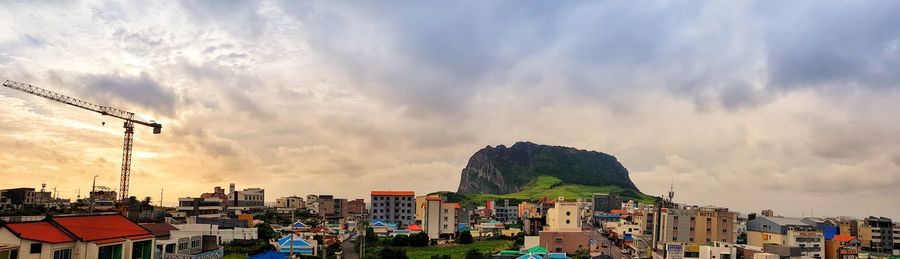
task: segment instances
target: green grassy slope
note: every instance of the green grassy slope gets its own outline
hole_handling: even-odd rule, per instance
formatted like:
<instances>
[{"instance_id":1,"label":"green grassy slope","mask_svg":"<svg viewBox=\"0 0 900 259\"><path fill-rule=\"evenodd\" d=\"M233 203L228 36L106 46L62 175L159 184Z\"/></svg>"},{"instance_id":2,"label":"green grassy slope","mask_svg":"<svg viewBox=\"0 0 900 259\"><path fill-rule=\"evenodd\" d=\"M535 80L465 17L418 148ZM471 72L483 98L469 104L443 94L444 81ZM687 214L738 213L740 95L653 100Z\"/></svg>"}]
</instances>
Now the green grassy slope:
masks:
<instances>
[{"instance_id":1,"label":"green grassy slope","mask_svg":"<svg viewBox=\"0 0 900 259\"><path fill-rule=\"evenodd\" d=\"M484 253L485 252L496 253L504 249L508 249L512 246L513 242L512 240L487 240L483 241L477 241L471 244L463 245L458 244L442 246L422 247L411 247L406 250L408 257L412 259L427 259L434 255L449 255L454 259L461 259L465 258L465 253L470 249L476 249Z\"/></svg>"},{"instance_id":2,"label":"green grassy slope","mask_svg":"<svg viewBox=\"0 0 900 259\"><path fill-rule=\"evenodd\" d=\"M653 197L640 193L626 194L624 189L618 186L611 185L603 186L594 186L564 183L558 178L551 176L539 176L530 182L519 192L507 194L478 194L470 196L466 203L473 204L482 204L487 200L500 200L505 199L525 201L533 201L540 200L545 194L548 199L555 199L561 196L568 200L573 200L579 198L589 198L595 193L617 193L640 202L648 203L652 203Z\"/></svg>"}]
</instances>

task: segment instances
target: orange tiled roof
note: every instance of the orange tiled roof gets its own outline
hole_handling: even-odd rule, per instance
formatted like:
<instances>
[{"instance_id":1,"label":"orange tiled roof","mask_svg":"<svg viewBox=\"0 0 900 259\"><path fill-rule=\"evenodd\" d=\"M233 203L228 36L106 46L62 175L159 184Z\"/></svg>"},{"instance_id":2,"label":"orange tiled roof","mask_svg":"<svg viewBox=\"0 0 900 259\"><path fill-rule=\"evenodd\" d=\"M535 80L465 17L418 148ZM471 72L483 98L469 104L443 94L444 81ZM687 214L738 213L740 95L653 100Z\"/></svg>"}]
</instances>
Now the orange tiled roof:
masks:
<instances>
[{"instance_id":1,"label":"orange tiled roof","mask_svg":"<svg viewBox=\"0 0 900 259\"><path fill-rule=\"evenodd\" d=\"M415 192L413 191L372 191L370 196L415 196Z\"/></svg>"},{"instance_id":2,"label":"orange tiled roof","mask_svg":"<svg viewBox=\"0 0 900 259\"><path fill-rule=\"evenodd\" d=\"M442 201L442 198L439 196L427 196L425 199L428 201Z\"/></svg>"},{"instance_id":3,"label":"orange tiled roof","mask_svg":"<svg viewBox=\"0 0 900 259\"><path fill-rule=\"evenodd\" d=\"M42 222L6 223L5 227L20 238L30 240L49 243L56 243L73 242L75 239L65 233L60 229L48 222Z\"/></svg>"},{"instance_id":4,"label":"orange tiled roof","mask_svg":"<svg viewBox=\"0 0 900 259\"><path fill-rule=\"evenodd\" d=\"M151 232L119 214L114 215L71 216L65 217L54 217L50 219L57 224L57 225L71 233L81 240L89 242L105 243L114 242L117 240L130 239L134 240L137 239L152 238L153 236Z\"/></svg>"},{"instance_id":5,"label":"orange tiled roof","mask_svg":"<svg viewBox=\"0 0 900 259\"><path fill-rule=\"evenodd\" d=\"M836 241L843 242L848 242L853 240L854 239L852 236L848 235L835 235L832 239Z\"/></svg>"},{"instance_id":6,"label":"orange tiled roof","mask_svg":"<svg viewBox=\"0 0 900 259\"><path fill-rule=\"evenodd\" d=\"M458 203L445 203L443 204L447 204L453 206L455 207L453 208L460 209L461 207L462 206Z\"/></svg>"}]
</instances>

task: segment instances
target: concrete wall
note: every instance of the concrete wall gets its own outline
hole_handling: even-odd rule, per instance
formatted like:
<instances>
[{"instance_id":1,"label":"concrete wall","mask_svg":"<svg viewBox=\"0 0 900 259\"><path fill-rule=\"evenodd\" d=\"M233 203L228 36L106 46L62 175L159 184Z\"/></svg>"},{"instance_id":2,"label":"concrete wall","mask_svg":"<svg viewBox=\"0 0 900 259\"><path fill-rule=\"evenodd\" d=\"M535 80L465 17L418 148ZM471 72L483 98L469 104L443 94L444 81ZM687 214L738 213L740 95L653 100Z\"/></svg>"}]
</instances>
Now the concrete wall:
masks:
<instances>
[{"instance_id":1,"label":"concrete wall","mask_svg":"<svg viewBox=\"0 0 900 259\"><path fill-rule=\"evenodd\" d=\"M590 248L589 242L590 238L589 233L585 231L571 232L543 231L539 233L540 241L540 245L552 252L564 252L572 254L576 253L580 249L584 249L586 250Z\"/></svg>"}]
</instances>

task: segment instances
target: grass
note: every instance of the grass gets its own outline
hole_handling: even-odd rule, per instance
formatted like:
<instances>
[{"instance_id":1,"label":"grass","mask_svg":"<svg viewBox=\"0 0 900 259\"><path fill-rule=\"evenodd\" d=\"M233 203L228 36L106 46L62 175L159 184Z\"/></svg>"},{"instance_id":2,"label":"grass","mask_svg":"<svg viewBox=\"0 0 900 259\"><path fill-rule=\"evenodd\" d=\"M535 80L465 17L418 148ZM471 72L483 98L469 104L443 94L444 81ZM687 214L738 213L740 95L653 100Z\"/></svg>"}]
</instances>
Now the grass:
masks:
<instances>
[{"instance_id":1,"label":"grass","mask_svg":"<svg viewBox=\"0 0 900 259\"><path fill-rule=\"evenodd\" d=\"M427 259L434 255L449 255L454 259L460 259L465 258L465 253L472 248L477 249L483 253L488 252L495 253L510 248L514 242L513 240L486 240L484 241L477 241L467 245L456 244L443 246L423 247L411 247L406 249L407 256L412 259Z\"/></svg>"},{"instance_id":2,"label":"grass","mask_svg":"<svg viewBox=\"0 0 900 259\"><path fill-rule=\"evenodd\" d=\"M605 186L593 186L563 183L561 179L551 176L539 176L526 185L520 192L499 195L495 194L478 194L469 198L469 203L482 204L487 200L496 200L509 199L527 201L533 201L540 200L545 194L548 199L554 200L559 197L563 197L568 200L573 200L577 198L589 198L595 193L618 193L625 190L620 187L611 185ZM651 196L640 194L641 197L634 197L637 201L645 203L652 203L653 199Z\"/></svg>"},{"instance_id":3,"label":"grass","mask_svg":"<svg viewBox=\"0 0 900 259\"><path fill-rule=\"evenodd\" d=\"M239 254L225 254L223 258L224 259L244 259L248 258L247 256Z\"/></svg>"}]
</instances>

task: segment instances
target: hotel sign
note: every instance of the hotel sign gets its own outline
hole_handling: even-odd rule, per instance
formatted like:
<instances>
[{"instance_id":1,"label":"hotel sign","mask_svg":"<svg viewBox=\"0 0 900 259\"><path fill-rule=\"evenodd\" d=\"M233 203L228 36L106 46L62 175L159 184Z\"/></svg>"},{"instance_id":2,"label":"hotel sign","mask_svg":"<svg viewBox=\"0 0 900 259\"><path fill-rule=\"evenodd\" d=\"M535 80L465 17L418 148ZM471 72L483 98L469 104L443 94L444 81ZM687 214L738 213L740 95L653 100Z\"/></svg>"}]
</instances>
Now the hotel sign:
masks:
<instances>
[{"instance_id":1,"label":"hotel sign","mask_svg":"<svg viewBox=\"0 0 900 259\"><path fill-rule=\"evenodd\" d=\"M669 259L683 259L684 256L683 245L679 244L667 244L666 247L666 258Z\"/></svg>"}]
</instances>

